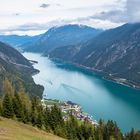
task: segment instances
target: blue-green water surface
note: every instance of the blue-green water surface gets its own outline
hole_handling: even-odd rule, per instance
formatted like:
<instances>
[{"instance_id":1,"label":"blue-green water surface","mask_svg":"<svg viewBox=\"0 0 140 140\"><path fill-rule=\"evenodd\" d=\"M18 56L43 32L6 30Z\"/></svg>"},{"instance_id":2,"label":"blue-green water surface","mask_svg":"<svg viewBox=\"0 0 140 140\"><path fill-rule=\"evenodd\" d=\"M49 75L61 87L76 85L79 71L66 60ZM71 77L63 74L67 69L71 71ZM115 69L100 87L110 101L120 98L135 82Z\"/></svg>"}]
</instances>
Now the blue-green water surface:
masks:
<instances>
[{"instance_id":1,"label":"blue-green water surface","mask_svg":"<svg viewBox=\"0 0 140 140\"><path fill-rule=\"evenodd\" d=\"M68 64L60 62L54 62L50 60L46 57L43 57L38 54L30 53L24 53L24 56L29 59L38 61L38 64L33 65L35 68L40 70L40 73L34 76L33 77L36 83L45 86L44 94L46 94L48 98L63 100L68 100L72 101L81 105L84 111L90 114L97 120L99 120L99 118L103 118L105 120L111 119L115 120L123 132L127 132L133 127L138 130L140 130L140 90L136 90L129 87L125 86L109 81L105 80L100 76L94 73L89 72Z\"/></svg>"}]
</instances>

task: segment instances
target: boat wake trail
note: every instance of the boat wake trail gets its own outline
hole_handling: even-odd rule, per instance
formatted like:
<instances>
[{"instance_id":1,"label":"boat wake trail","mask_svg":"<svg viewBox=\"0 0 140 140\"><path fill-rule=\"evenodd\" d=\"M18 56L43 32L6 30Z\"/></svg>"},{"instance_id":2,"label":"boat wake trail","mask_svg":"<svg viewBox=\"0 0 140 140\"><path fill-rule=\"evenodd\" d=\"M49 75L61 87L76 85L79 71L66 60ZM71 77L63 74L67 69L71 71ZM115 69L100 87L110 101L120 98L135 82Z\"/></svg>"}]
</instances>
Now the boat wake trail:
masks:
<instances>
[{"instance_id":1,"label":"boat wake trail","mask_svg":"<svg viewBox=\"0 0 140 140\"><path fill-rule=\"evenodd\" d=\"M67 90L70 90L74 92L78 92L82 93L83 91L75 87L62 83L61 86Z\"/></svg>"}]
</instances>

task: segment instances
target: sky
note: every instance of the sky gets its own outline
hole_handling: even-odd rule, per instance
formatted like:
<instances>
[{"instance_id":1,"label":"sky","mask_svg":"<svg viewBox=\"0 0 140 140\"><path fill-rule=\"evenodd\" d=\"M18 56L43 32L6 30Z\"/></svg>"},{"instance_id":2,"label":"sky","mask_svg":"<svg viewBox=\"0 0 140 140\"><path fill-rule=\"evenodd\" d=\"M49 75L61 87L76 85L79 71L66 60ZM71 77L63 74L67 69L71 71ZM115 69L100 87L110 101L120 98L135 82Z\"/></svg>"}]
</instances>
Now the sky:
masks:
<instances>
[{"instance_id":1,"label":"sky","mask_svg":"<svg viewBox=\"0 0 140 140\"><path fill-rule=\"evenodd\" d=\"M5 34L34 35L42 33L46 31L50 28L54 26L61 26L67 24L82 24L96 28L107 29L114 28L123 24L130 22L139 22L140 20L140 0L0 0L0 34Z\"/></svg>"}]
</instances>

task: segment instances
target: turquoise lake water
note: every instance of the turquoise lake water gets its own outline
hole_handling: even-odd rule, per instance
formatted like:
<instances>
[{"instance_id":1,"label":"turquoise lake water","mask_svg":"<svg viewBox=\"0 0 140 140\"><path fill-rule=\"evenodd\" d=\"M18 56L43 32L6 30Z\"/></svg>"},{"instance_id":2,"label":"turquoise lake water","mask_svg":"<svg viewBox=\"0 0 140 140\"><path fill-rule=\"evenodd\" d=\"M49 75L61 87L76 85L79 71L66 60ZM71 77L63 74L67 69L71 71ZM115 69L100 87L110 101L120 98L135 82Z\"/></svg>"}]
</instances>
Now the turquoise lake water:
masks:
<instances>
[{"instance_id":1,"label":"turquoise lake water","mask_svg":"<svg viewBox=\"0 0 140 140\"><path fill-rule=\"evenodd\" d=\"M92 115L94 119L99 120L99 118L103 118L105 120L111 119L115 120L123 132L128 132L133 126L136 130L140 130L140 90L136 90L129 87L125 86L109 81L105 80L100 76L94 73L89 72L68 64L60 62L54 62L50 60L46 57L43 57L38 54L32 53L24 53L24 56L29 59L38 61L38 64L33 65L35 68L40 70L40 73L34 76L33 77L36 83L45 86L44 94L46 94L48 98L55 99L64 100L62 101L68 100L72 101L81 105L84 111Z\"/></svg>"}]
</instances>

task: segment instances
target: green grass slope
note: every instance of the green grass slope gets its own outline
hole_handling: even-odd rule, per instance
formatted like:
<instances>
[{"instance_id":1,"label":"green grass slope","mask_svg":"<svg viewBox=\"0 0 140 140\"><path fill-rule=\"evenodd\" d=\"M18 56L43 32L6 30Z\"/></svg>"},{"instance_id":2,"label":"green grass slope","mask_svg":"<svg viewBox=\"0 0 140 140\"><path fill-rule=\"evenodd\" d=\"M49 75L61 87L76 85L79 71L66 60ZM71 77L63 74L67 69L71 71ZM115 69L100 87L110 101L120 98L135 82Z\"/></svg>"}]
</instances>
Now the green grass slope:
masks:
<instances>
[{"instance_id":1,"label":"green grass slope","mask_svg":"<svg viewBox=\"0 0 140 140\"><path fill-rule=\"evenodd\" d=\"M13 120L7 119L0 117L0 140L65 140L54 135L38 129L29 125L24 124Z\"/></svg>"}]
</instances>

